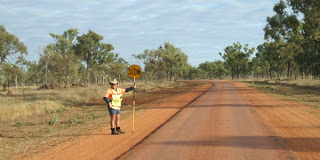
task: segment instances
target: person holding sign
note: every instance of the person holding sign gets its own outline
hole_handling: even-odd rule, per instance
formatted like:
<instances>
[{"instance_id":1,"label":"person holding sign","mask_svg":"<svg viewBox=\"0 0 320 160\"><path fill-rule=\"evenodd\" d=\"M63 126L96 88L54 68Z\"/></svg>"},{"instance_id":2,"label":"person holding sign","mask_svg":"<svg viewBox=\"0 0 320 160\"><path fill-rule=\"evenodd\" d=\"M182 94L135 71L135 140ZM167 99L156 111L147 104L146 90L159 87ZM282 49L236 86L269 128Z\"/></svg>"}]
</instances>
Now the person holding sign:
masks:
<instances>
[{"instance_id":1,"label":"person holding sign","mask_svg":"<svg viewBox=\"0 0 320 160\"><path fill-rule=\"evenodd\" d=\"M110 81L110 84L111 88L110 88L106 91L103 99L105 100L108 106L108 108L110 116L111 134L114 135L124 134L125 132L121 130L120 125L120 111L122 98L122 94L130 91L136 88L136 87L135 83L132 87L124 89L118 88L118 82L115 78L114 80Z\"/></svg>"}]
</instances>

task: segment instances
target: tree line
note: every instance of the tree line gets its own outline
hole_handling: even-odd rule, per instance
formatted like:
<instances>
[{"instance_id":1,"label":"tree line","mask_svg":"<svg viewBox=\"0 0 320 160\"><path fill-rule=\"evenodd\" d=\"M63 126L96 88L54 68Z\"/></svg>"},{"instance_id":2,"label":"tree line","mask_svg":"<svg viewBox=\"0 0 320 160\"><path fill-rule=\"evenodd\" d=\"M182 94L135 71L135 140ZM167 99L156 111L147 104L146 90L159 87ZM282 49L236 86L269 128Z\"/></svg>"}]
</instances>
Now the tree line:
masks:
<instances>
[{"instance_id":1,"label":"tree line","mask_svg":"<svg viewBox=\"0 0 320 160\"><path fill-rule=\"evenodd\" d=\"M196 67L192 66L188 63L188 56L179 48L168 42L161 45L156 49L147 49L142 53L132 55L139 63L143 63L143 77L146 82L151 81L170 81L178 79L204 79L247 78L246 77L280 79L281 77L292 78L319 78L320 72L320 1L316 0L282 0L274 5L275 15L266 19L267 23L264 29L265 33L265 42L257 47L251 47L247 44L243 44L236 42L231 45L226 47L223 52L218 53L224 61L205 62ZM25 85L56 84L67 87L72 83L97 84L103 84L109 79L119 77L126 78L128 63L116 53L113 52L114 48L112 44L102 43L104 37L90 30L85 34L79 35L78 30L72 28L60 34L49 33L56 43L49 44L41 50L39 61L27 61L24 57L28 54L26 46L14 35L8 32L5 27L0 25L0 82L4 85Z\"/></svg>"},{"instance_id":2,"label":"tree line","mask_svg":"<svg viewBox=\"0 0 320 160\"><path fill-rule=\"evenodd\" d=\"M78 84L83 83L86 87L89 84L103 84L110 79L117 78L123 80L128 78L127 73L128 63L116 53L112 52L114 48L112 44L102 43L104 37L90 30L88 33L80 35L77 29L69 29L61 34L50 33L50 36L56 41L48 45L40 51L40 57L39 61L28 61L24 58L28 53L27 48L16 36L8 32L4 26L0 26L1 31L0 48L0 78L3 88L11 86L19 87L17 86L33 85L40 86L44 84L60 87L68 87L72 84ZM157 49L151 50L146 49L142 54L133 54L133 58L142 63L144 68L143 78L147 84L148 81L172 81L178 79L205 79L218 78L223 79L226 72L223 61L209 62L202 63L199 67L192 67L188 62L188 56L172 44L166 42Z\"/></svg>"},{"instance_id":3,"label":"tree line","mask_svg":"<svg viewBox=\"0 0 320 160\"><path fill-rule=\"evenodd\" d=\"M267 17L267 24L264 29L266 42L263 44L258 46L257 49L256 57L252 60L254 67L255 76L258 76L270 78L279 78L284 75L288 78L297 78L299 77L304 78L309 75L313 78L319 78L320 72L320 0L290 0L284 1L282 0L274 6L275 15L271 17Z\"/></svg>"},{"instance_id":4,"label":"tree line","mask_svg":"<svg viewBox=\"0 0 320 160\"><path fill-rule=\"evenodd\" d=\"M247 44L241 44L237 41L231 45L226 47L223 52L219 54L225 61L204 62L197 67L193 67L188 64L187 57L179 48L175 48L172 44L166 43L157 49L151 50L146 50L140 54L134 55L134 57L142 62L145 66L146 78L157 80L161 79L166 80L170 80L174 77L180 79L200 79L249 78L247 77L276 79L285 78L306 78L311 77L314 79L320 77L320 1L316 0L290 0L284 1L282 0L275 4L273 9L276 14L274 16L266 18L267 23L264 29L265 33L264 37L265 42L255 48L251 47Z\"/></svg>"},{"instance_id":5,"label":"tree line","mask_svg":"<svg viewBox=\"0 0 320 160\"><path fill-rule=\"evenodd\" d=\"M26 48L15 35L9 33L4 26L0 26L0 51L1 81L4 86L9 86L13 84L16 86L48 84L54 84L58 86L63 86L68 87L72 83L76 84L83 83L86 87L89 83L96 84L103 84L107 80L108 76L115 75L124 77L124 71L126 68L128 63L117 54L112 52L114 48L112 44L102 43L103 38L102 36L90 30L88 33L80 35L77 29L69 29L61 34L50 33L50 35L55 41L55 43L49 44L41 51L39 61L27 61L24 57L28 54Z\"/></svg>"}]
</instances>

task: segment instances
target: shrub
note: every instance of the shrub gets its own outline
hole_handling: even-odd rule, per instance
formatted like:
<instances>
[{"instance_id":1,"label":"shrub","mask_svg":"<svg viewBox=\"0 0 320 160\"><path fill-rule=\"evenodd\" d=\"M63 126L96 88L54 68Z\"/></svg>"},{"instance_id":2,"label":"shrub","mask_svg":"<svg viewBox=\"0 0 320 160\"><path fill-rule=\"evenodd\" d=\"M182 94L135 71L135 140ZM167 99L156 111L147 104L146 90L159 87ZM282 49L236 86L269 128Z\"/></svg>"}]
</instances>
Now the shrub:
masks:
<instances>
[{"instance_id":1,"label":"shrub","mask_svg":"<svg viewBox=\"0 0 320 160\"><path fill-rule=\"evenodd\" d=\"M66 111L66 109L64 108L60 108L56 110L56 112L61 114L62 113Z\"/></svg>"},{"instance_id":2,"label":"shrub","mask_svg":"<svg viewBox=\"0 0 320 160\"><path fill-rule=\"evenodd\" d=\"M49 114L55 112L47 108L46 108L44 109L46 114Z\"/></svg>"},{"instance_id":3,"label":"shrub","mask_svg":"<svg viewBox=\"0 0 320 160\"><path fill-rule=\"evenodd\" d=\"M97 119L98 117L98 116L92 113L91 113L89 117L90 120Z\"/></svg>"},{"instance_id":4,"label":"shrub","mask_svg":"<svg viewBox=\"0 0 320 160\"><path fill-rule=\"evenodd\" d=\"M17 120L16 123L16 127L20 128L19 129L23 127L24 126L24 122L22 121Z\"/></svg>"},{"instance_id":5,"label":"shrub","mask_svg":"<svg viewBox=\"0 0 320 160\"><path fill-rule=\"evenodd\" d=\"M50 121L49 122L48 121L49 125L53 125L57 123L58 122L58 118L53 114Z\"/></svg>"},{"instance_id":6,"label":"shrub","mask_svg":"<svg viewBox=\"0 0 320 160\"><path fill-rule=\"evenodd\" d=\"M81 113L77 113L76 115L78 119L83 119L84 118L82 114Z\"/></svg>"}]
</instances>

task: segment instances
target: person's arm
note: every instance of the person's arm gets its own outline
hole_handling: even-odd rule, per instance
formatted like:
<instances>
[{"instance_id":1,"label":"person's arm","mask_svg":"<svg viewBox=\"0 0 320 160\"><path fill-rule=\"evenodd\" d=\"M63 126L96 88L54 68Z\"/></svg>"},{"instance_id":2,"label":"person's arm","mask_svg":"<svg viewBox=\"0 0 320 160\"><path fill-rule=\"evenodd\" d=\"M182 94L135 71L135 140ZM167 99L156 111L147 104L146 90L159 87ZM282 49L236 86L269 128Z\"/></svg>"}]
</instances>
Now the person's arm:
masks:
<instances>
[{"instance_id":1,"label":"person's arm","mask_svg":"<svg viewBox=\"0 0 320 160\"><path fill-rule=\"evenodd\" d=\"M106 97L103 98L108 105L110 102L110 100Z\"/></svg>"},{"instance_id":2,"label":"person's arm","mask_svg":"<svg viewBox=\"0 0 320 160\"><path fill-rule=\"evenodd\" d=\"M107 104L108 106L108 108L112 108L113 107L111 103L111 101L108 97L110 94L110 92L106 91L104 97L103 98Z\"/></svg>"},{"instance_id":3,"label":"person's arm","mask_svg":"<svg viewBox=\"0 0 320 160\"><path fill-rule=\"evenodd\" d=\"M126 87L125 92L127 92L131 91L136 88L136 85L131 86L133 87L127 88Z\"/></svg>"},{"instance_id":4,"label":"person's arm","mask_svg":"<svg viewBox=\"0 0 320 160\"><path fill-rule=\"evenodd\" d=\"M131 88L127 88L126 87L125 92L129 92L129 91L133 90L133 87L129 87Z\"/></svg>"}]
</instances>

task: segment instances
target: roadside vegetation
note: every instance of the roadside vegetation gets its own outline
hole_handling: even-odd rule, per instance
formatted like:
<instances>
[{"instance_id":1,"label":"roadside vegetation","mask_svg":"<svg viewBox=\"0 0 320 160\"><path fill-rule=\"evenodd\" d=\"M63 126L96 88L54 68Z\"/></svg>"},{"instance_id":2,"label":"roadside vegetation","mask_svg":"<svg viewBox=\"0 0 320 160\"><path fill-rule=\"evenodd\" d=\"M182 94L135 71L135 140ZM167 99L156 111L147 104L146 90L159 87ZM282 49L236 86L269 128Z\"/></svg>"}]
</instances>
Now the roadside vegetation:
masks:
<instances>
[{"instance_id":1,"label":"roadside vegetation","mask_svg":"<svg viewBox=\"0 0 320 160\"><path fill-rule=\"evenodd\" d=\"M254 87L263 91L270 94L274 95L279 98L288 101L292 101L297 102L311 106L320 109L320 80L305 79L301 80L283 79L285 80L271 80L259 79L251 80L253 79L249 80L244 80L244 82L249 83L251 87Z\"/></svg>"},{"instance_id":2,"label":"roadside vegetation","mask_svg":"<svg viewBox=\"0 0 320 160\"><path fill-rule=\"evenodd\" d=\"M49 148L64 142L73 140L80 136L85 136L91 134L96 131L106 127L109 123L109 115L105 103L102 98L105 91L109 86L104 86L91 86L87 88L78 88L38 90L34 87L25 90L25 97L22 93L22 89L18 89L12 90L16 95L8 96L0 96L0 143L0 149L1 159L10 159L10 157L26 152L26 154L33 154L36 147ZM182 84L175 82L151 82L147 85L142 81L137 81L137 95L154 89L176 87ZM124 100L122 115L122 120L131 116L132 98L132 91L124 95ZM124 88L132 86L133 82L125 82L119 85Z\"/></svg>"},{"instance_id":3,"label":"roadside vegetation","mask_svg":"<svg viewBox=\"0 0 320 160\"><path fill-rule=\"evenodd\" d=\"M5 91L0 91L0 122L3 121L11 120L17 117L22 116L38 114L54 112L55 111L63 111L71 107L77 107L86 105L90 100L95 100L103 97L103 95L108 86L108 85L101 86L95 85L87 88L80 87L78 88L67 88L39 90L35 87L18 88L14 88L10 91L14 94L12 95L5 95L8 93ZM137 85L142 87L137 89L137 91L149 90L149 89L161 87L166 87L169 85L174 84L174 82L151 82L145 85L143 81L138 81ZM130 87L134 82L126 82L120 85L120 87Z\"/></svg>"}]
</instances>

